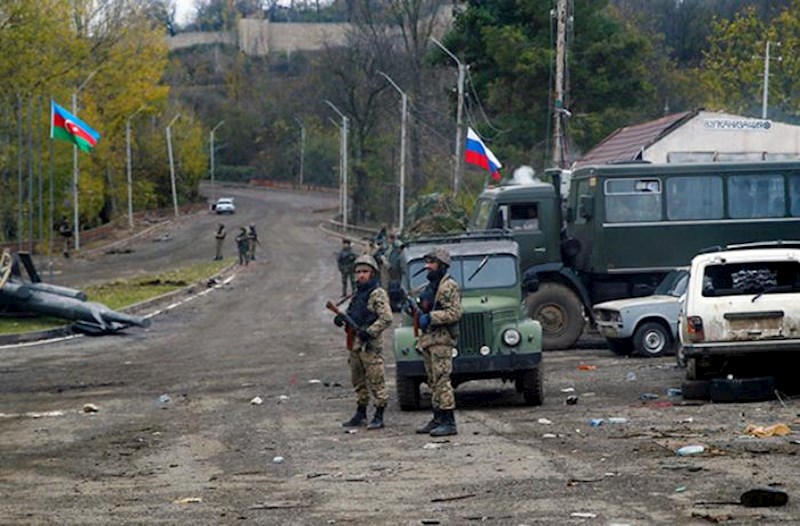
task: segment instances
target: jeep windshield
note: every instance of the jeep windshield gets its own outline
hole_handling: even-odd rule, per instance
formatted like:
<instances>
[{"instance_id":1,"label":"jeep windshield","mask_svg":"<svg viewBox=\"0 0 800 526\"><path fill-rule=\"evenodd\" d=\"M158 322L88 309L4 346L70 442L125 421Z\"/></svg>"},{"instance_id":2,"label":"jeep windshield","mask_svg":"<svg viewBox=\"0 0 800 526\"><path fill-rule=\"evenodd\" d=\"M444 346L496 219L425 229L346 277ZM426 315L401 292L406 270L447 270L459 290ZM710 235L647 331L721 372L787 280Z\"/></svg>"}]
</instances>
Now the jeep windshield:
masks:
<instances>
[{"instance_id":1,"label":"jeep windshield","mask_svg":"<svg viewBox=\"0 0 800 526\"><path fill-rule=\"evenodd\" d=\"M454 258L449 271L450 276L458 283L462 291L482 289L515 287L518 283L517 272L517 260L514 256L507 254L497 254L493 255L480 255ZM408 266L411 290L418 290L427 283L427 274L424 268L424 259L417 259L410 262Z\"/></svg>"}]
</instances>

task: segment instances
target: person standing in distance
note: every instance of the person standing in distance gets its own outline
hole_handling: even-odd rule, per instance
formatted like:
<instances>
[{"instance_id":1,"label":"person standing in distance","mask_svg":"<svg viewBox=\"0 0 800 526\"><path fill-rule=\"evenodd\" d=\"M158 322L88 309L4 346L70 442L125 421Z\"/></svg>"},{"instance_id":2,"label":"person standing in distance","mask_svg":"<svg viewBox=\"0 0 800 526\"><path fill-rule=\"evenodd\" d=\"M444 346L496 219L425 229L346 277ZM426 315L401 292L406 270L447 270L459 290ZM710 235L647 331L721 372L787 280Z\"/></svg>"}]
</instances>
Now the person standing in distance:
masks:
<instances>
[{"instance_id":1,"label":"person standing in distance","mask_svg":"<svg viewBox=\"0 0 800 526\"><path fill-rule=\"evenodd\" d=\"M458 338L458 326L461 316L461 295L459 285L447 272L451 263L450 253L442 248L434 248L425 255L425 266L429 283L420 293L420 297L433 298L432 302L423 302L423 313L419 317L419 326L422 331L418 343L423 355L428 385L431 390L433 418L424 426L415 431L421 434L427 433L433 436L446 436L458 434L454 415L455 399L450 377L452 372L452 350L456 347Z\"/></svg>"},{"instance_id":2,"label":"person standing in distance","mask_svg":"<svg viewBox=\"0 0 800 526\"><path fill-rule=\"evenodd\" d=\"M341 275L342 289L342 297L347 296L347 286L349 281L351 293L355 293L356 284L354 270L355 261L357 256L352 249L351 242L348 238L343 238L342 243L342 249L337 255L337 263L338 269Z\"/></svg>"},{"instance_id":3,"label":"person standing in distance","mask_svg":"<svg viewBox=\"0 0 800 526\"><path fill-rule=\"evenodd\" d=\"M214 260L222 260L223 258L222 252L223 244L227 234L224 224L219 223L217 231L215 235L216 245L216 249L215 256Z\"/></svg>"},{"instance_id":4,"label":"person standing in distance","mask_svg":"<svg viewBox=\"0 0 800 526\"><path fill-rule=\"evenodd\" d=\"M240 227L240 231L235 239L237 247L238 255L238 259L239 265L247 265L249 261L249 246L248 232L246 227Z\"/></svg>"},{"instance_id":5,"label":"person standing in distance","mask_svg":"<svg viewBox=\"0 0 800 526\"><path fill-rule=\"evenodd\" d=\"M385 386L382 334L391 324L393 318L387 293L380 285L377 275L378 265L370 255L362 255L355 260L356 290L346 312L358 326L348 360L351 372L351 378L357 399L357 410L350 420L343 422L343 427L358 427L367 422L367 408L371 394L375 410L373 419L368 423L367 430L383 428L384 411L388 401L388 397ZM333 321L338 326L343 326L345 322L340 314Z\"/></svg>"},{"instance_id":6,"label":"person standing in distance","mask_svg":"<svg viewBox=\"0 0 800 526\"><path fill-rule=\"evenodd\" d=\"M247 231L248 247L248 254L247 256L250 261L254 261L255 257L256 245L260 245L257 232L255 223L251 223Z\"/></svg>"}]
</instances>

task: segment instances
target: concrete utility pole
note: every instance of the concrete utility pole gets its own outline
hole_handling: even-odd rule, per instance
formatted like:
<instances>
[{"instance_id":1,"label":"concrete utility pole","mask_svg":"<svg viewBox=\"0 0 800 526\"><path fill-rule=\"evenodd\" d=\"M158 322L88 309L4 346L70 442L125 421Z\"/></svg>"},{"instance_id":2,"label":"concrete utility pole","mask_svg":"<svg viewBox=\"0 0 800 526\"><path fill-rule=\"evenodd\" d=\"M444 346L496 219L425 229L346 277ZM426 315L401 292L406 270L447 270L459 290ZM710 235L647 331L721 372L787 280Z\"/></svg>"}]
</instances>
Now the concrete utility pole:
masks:
<instances>
[{"instance_id":1,"label":"concrete utility pole","mask_svg":"<svg viewBox=\"0 0 800 526\"><path fill-rule=\"evenodd\" d=\"M174 160L171 133L171 127L181 115L179 112L170 122L166 129L166 134L168 149L172 193L175 217L179 217L179 211L178 207L176 183L174 164Z\"/></svg>"},{"instance_id":2,"label":"concrete utility pole","mask_svg":"<svg viewBox=\"0 0 800 526\"><path fill-rule=\"evenodd\" d=\"M390 83L401 95L401 134L400 157L399 201L398 208L398 228L402 231L404 227L405 186L407 139L408 101L407 95L388 75L381 71L377 72L387 79Z\"/></svg>"},{"instance_id":3,"label":"concrete utility pole","mask_svg":"<svg viewBox=\"0 0 800 526\"><path fill-rule=\"evenodd\" d=\"M342 119L342 125L340 129L341 133L341 151L342 191L342 217L343 229L347 231L348 225L348 141L349 119L329 100L323 101L330 106Z\"/></svg>"},{"instance_id":4,"label":"concrete utility pole","mask_svg":"<svg viewBox=\"0 0 800 526\"><path fill-rule=\"evenodd\" d=\"M144 106L140 106L126 121L126 149L127 183L127 192L128 210L129 228L134 229L132 198L132 167L131 144L131 120L144 109Z\"/></svg>"},{"instance_id":5,"label":"concrete utility pole","mask_svg":"<svg viewBox=\"0 0 800 526\"><path fill-rule=\"evenodd\" d=\"M75 250L80 250L80 239L79 235L80 231L79 218L79 178L78 155L78 148L76 144L73 147L73 212L74 246ZM79 93L98 71L94 69L72 94L72 114L77 117L78 116L77 97Z\"/></svg>"},{"instance_id":6,"label":"concrete utility pole","mask_svg":"<svg viewBox=\"0 0 800 526\"><path fill-rule=\"evenodd\" d=\"M210 131L209 145L210 153L210 170L211 192L211 199L212 203L215 202L215 134L216 130L226 122L223 120L217 123Z\"/></svg>"},{"instance_id":7,"label":"concrete utility pole","mask_svg":"<svg viewBox=\"0 0 800 526\"><path fill-rule=\"evenodd\" d=\"M556 64L555 93L555 103L553 115L554 120L553 147L553 162L556 167L564 168L563 136L564 132L562 126L564 110L564 103L565 91L564 87L566 44L566 28L568 16L567 7L567 0L558 0L556 17L557 21Z\"/></svg>"},{"instance_id":8,"label":"concrete utility pole","mask_svg":"<svg viewBox=\"0 0 800 526\"><path fill-rule=\"evenodd\" d=\"M466 75L466 65L461 62L456 56L435 38L430 37L430 40L443 50L452 59L458 64L458 83L457 90L458 94L457 111L457 121L454 174L453 183L453 193L455 197L458 193L459 186L463 176L463 152L465 139L464 112L464 87Z\"/></svg>"},{"instance_id":9,"label":"concrete utility pole","mask_svg":"<svg viewBox=\"0 0 800 526\"><path fill-rule=\"evenodd\" d=\"M770 46L771 42L767 40L764 61L763 88L762 105L762 119L767 119L768 109L769 78L770 58ZM780 42L776 42L776 46L780 47ZM781 61L781 57L777 57L777 60Z\"/></svg>"},{"instance_id":10,"label":"concrete utility pole","mask_svg":"<svg viewBox=\"0 0 800 526\"><path fill-rule=\"evenodd\" d=\"M306 142L306 130L304 125L301 119L296 116L294 116L295 121L297 122L299 126L301 131L300 154L299 181L298 186L302 187L304 183L304 162Z\"/></svg>"}]
</instances>

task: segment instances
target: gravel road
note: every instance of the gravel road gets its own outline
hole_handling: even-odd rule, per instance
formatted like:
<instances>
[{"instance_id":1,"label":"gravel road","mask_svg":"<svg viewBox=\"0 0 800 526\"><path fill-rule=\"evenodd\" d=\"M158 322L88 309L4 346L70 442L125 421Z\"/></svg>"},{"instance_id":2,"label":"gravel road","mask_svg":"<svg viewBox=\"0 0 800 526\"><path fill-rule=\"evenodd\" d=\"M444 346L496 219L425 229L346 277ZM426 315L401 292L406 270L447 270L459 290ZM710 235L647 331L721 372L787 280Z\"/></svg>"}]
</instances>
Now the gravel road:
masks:
<instances>
[{"instance_id":1,"label":"gravel road","mask_svg":"<svg viewBox=\"0 0 800 526\"><path fill-rule=\"evenodd\" d=\"M646 359L620 358L593 341L577 349L545 353L545 405L527 408L509 384L477 381L457 388L459 434L442 441L412 431L429 418L427 412L401 412L393 399L387 412L385 430L345 433L340 425L354 410L343 340L323 304L340 289L333 255L340 243L317 228L326 215L314 211L336 207L336 196L231 188L239 213L226 219L232 256L234 227L256 221L263 245L257 261L237 271L231 283L155 317L149 330L131 329L125 334L0 349L0 524L450 524L707 524L795 524L799 522L798 434L756 438L745 433L746 426L782 423L798 429L798 403L795 399L747 404L690 403L666 393L679 386L683 374L671 358ZM55 281L72 285L161 269L213 257L215 215L202 213L180 218L166 227L171 240L155 242L145 236L130 244L131 252L58 263ZM791 495L787 506L749 509L734 503L746 489L771 485ZM700 455L678 456L674 450L691 443L705 446ZM387 352L387 380L394 395L394 361ZM579 397L576 405L564 404L570 394Z\"/></svg>"}]
</instances>

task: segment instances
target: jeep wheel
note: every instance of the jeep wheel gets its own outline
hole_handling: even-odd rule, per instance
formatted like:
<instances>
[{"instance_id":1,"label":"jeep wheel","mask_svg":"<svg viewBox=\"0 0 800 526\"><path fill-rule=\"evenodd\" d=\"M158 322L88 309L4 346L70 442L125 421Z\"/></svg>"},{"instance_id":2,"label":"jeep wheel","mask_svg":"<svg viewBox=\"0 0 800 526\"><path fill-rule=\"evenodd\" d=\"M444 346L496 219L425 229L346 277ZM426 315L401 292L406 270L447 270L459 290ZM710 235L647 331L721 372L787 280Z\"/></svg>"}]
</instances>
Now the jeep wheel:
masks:
<instances>
[{"instance_id":1,"label":"jeep wheel","mask_svg":"<svg viewBox=\"0 0 800 526\"><path fill-rule=\"evenodd\" d=\"M565 286L557 283L542 283L537 290L526 297L527 312L529 317L540 322L542 329L542 346L545 350L570 348L578 339L584 328L583 304L574 292Z\"/></svg>"},{"instance_id":2,"label":"jeep wheel","mask_svg":"<svg viewBox=\"0 0 800 526\"><path fill-rule=\"evenodd\" d=\"M522 377L522 392L526 405L537 406L543 404L543 374L542 367L541 365L524 373Z\"/></svg>"},{"instance_id":3,"label":"jeep wheel","mask_svg":"<svg viewBox=\"0 0 800 526\"><path fill-rule=\"evenodd\" d=\"M398 376L396 380L396 387L398 400L401 410L406 411L419 410L421 405L420 398L420 392L419 388L420 384L417 380L411 377L406 377Z\"/></svg>"},{"instance_id":4,"label":"jeep wheel","mask_svg":"<svg viewBox=\"0 0 800 526\"><path fill-rule=\"evenodd\" d=\"M656 322L646 322L637 328L634 334L633 341L634 348L637 356L644 357L657 357L665 354L672 348L672 338L668 329L660 323Z\"/></svg>"}]
</instances>

